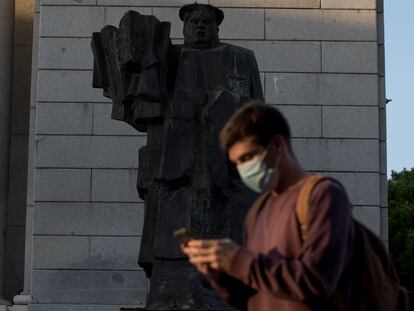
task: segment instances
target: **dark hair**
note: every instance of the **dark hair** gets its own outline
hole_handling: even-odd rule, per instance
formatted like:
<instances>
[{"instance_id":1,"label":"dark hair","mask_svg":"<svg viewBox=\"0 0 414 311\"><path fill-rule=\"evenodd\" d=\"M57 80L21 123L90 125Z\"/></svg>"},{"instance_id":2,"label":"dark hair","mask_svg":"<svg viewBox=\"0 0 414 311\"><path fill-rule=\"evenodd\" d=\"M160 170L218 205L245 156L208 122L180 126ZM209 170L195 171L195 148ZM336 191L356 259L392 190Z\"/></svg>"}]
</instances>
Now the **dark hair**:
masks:
<instances>
[{"instance_id":1,"label":"dark hair","mask_svg":"<svg viewBox=\"0 0 414 311\"><path fill-rule=\"evenodd\" d=\"M261 145L266 147L275 135L279 134L284 138L291 152L291 135L289 126L287 121L280 111L274 107L271 106L260 101L252 101L238 109L225 125L220 134L220 144L222 149L227 151L237 142L241 141L247 138L251 138Z\"/></svg>"}]
</instances>

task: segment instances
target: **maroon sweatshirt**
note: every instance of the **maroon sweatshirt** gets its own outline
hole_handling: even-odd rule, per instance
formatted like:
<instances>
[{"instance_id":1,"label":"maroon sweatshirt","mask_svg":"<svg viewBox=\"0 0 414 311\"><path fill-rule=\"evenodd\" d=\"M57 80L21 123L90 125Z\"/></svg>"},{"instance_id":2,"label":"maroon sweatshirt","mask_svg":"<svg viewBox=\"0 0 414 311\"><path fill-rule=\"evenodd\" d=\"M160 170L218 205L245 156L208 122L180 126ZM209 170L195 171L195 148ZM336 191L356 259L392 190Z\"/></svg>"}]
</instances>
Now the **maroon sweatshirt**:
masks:
<instances>
[{"instance_id":1,"label":"maroon sweatshirt","mask_svg":"<svg viewBox=\"0 0 414 311\"><path fill-rule=\"evenodd\" d=\"M324 180L317 184L312 193L308 216L308 231L306 240L302 242L299 225L295 210L296 203L301 187L308 176L279 195L272 193L264 204L251 227L245 227L245 243L235 255L228 273L222 273L210 280L223 299L240 310L263 311L278 311L293 310L298 311L321 310L346 310L350 303L350 294L352 279L352 267L350 261L354 236L354 230L351 211L351 205L343 188L332 180Z\"/></svg>"}]
</instances>

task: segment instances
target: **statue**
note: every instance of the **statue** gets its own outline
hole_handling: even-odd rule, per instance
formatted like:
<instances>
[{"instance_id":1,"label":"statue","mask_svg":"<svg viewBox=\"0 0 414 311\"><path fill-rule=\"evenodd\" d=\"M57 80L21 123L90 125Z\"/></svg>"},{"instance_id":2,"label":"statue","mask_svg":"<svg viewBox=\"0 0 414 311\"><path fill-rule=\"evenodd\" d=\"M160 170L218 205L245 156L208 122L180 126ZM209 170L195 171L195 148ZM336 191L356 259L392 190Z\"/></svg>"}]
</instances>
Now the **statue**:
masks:
<instances>
[{"instance_id":1,"label":"statue","mask_svg":"<svg viewBox=\"0 0 414 311\"><path fill-rule=\"evenodd\" d=\"M107 25L101 32L93 34L92 45L94 53L94 87L102 88L105 95L113 100L112 118L125 121L139 131L147 133L147 145L139 150L139 162L137 188L140 196L145 202L145 216L139 259L139 263L150 279L150 289L147 300L147 310L185 309L208 310L229 310L214 293L207 282L190 267L172 236L173 230L186 226L192 233L201 238L229 237L237 241L241 240L243 218L256 196L241 183L236 169L230 164L225 153L220 150L218 143L218 135L225 122L235 110L248 100L263 98L262 88L254 53L247 49L219 42L218 28L224 17L223 11L213 6L195 3L183 6L178 14L184 23L184 45L173 45L169 37L170 23L158 21L155 16L147 16L131 11L127 12L121 20L119 28Z\"/></svg>"}]
</instances>

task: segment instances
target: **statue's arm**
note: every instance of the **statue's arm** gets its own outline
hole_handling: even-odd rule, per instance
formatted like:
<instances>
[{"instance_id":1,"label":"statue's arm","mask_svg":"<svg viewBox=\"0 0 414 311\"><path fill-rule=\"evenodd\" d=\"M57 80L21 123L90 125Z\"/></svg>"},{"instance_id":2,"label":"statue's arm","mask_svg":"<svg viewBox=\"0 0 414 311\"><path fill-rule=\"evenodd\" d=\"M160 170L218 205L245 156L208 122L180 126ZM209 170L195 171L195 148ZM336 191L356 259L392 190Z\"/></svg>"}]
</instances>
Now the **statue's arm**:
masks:
<instances>
[{"instance_id":1,"label":"statue's arm","mask_svg":"<svg viewBox=\"0 0 414 311\"><path fill-rule=\"evenodd\" d=\"M251 94L251 98L256 99L264 100L263 88L262 87L261 79L257 62L254 54L251 50L250 58L249 56L250 61L251 71L251 91L250 89Z\"/></svg>"}]
</instances>

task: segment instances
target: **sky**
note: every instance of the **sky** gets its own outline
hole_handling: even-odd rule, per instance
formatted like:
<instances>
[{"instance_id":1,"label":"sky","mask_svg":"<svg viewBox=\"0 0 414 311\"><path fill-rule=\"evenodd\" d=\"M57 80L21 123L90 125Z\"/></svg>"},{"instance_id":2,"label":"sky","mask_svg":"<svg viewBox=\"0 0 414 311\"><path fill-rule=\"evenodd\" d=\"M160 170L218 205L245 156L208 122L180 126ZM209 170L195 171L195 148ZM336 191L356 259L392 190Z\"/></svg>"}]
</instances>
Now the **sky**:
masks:
<instances>
[{"instance_id":1,"label":"sky","mask_svg":"<svg viewBox=\"0 0 414 311\"><path fill-rule=\"evenodd\" d=\"M392 170L400 171L404 168L410 169L414 167L414 55L414 0L385 0L384 8L385 30L386 93L386 97L393 100L387 106L387 136L388 178Z\"/></svg>"}]
</instances>

